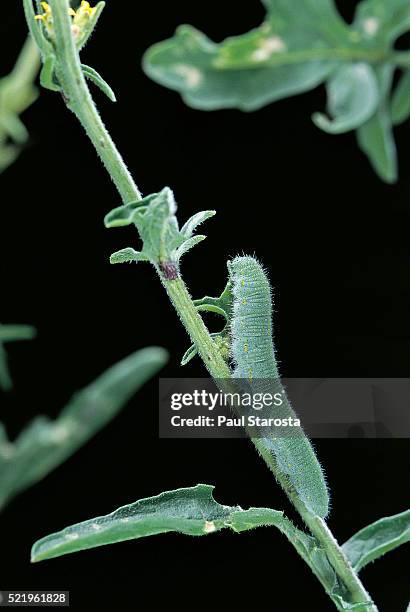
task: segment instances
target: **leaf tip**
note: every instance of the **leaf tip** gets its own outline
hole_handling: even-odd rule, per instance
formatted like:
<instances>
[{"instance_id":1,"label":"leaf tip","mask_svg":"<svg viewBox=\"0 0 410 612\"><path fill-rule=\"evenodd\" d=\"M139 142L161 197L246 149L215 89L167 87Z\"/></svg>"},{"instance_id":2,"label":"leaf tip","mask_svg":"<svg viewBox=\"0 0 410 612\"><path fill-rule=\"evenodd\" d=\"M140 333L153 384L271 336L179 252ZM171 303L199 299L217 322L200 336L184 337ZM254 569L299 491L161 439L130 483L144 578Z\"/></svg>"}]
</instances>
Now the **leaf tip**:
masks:
<instances>
[{"instance_id":1,"label":"leaf tip","mask_svg":"<svg viewBox=\"0 0 410 612\"><path fill-rule=\"evenodd\" d=\"M31 549L30 558L30 563L34 564L39 562L43 560L45 557L41 555L40 551L38 549L38 542L35 542L32 547Z\"/></svg>"}]
</instances>

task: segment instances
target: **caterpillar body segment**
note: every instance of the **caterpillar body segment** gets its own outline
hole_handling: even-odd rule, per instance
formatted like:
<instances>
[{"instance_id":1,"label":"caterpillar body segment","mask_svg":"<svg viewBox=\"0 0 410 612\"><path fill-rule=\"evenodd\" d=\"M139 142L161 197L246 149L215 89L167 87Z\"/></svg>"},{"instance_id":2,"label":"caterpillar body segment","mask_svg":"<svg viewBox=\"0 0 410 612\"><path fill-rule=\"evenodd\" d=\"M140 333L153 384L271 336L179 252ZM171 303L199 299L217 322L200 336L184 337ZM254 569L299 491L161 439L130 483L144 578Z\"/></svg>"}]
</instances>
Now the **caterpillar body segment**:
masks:
<instances>
[{"instance_id":1,"label":"caterpillar body segment","mask_svg":"<svg viewBox=\"0 0 410 612\"><path fill-rule=\"evenodd\" d=\"M272 407L272 416L283 419L296 417L280 381L273 340L272 317L272 298L270 285L267 276L259 262L253 257L241 256L228 263L229 274L233 297L232 314L230 323L231 345L231 357L233 364L233 377L250 386L253 393L274 392L280 391L283 401L281 407ZM329 496L323 472L310 442L300 427L284 428L279 427L260 430L254 442L263 457L274 473L278 472L296 492L299 498L310 511L323 518L329 513Z\"/></svg>"}]
</instances>

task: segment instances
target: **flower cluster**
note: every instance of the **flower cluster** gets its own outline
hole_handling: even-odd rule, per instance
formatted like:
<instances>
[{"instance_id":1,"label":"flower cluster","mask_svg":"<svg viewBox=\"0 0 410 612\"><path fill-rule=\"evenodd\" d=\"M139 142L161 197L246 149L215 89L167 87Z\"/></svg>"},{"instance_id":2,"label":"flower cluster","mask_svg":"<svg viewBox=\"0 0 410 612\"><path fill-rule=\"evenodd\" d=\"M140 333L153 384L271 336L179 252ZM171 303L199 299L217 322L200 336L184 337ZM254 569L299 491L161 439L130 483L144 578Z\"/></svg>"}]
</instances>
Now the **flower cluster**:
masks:
<instances>
[{"instance_id":1,"label":"flower cluster","mask_svg":"<svg viewBox=\"0 0 410 612\"><path fill-rule=\"evenodd\" d=\"M91 18L95 15L96 9L91 7L89 2L85 1L82 1L80 7L76 10L70 8L69 13L72 18L72 31L75 38L77 39L81 38L90 23ZM44 12L34 18L42 23L50 39L54 39L54 31L52 11L51 8L47 2L41 2L41 6Z\"/></svg>"}]
</instances>

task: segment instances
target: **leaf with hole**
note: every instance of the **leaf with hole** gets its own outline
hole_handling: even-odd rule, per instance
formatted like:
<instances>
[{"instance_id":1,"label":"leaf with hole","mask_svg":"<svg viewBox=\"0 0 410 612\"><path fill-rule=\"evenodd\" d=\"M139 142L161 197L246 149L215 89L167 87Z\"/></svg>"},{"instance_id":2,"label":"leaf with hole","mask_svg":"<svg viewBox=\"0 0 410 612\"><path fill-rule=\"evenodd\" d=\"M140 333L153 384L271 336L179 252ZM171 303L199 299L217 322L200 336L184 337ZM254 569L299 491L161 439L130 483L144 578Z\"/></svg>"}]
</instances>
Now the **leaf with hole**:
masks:
<instances>
[{"instance_id":1,"label":"leaf with hole","mask_svg":"<svg viewBox=\"0 0 410 612\"><path fill-rule=\"evenodd\" d=\"M108 515L99 517L68 527L61 531L45 537L35 543L32 549L32 561L39 561L91 548L159 534L174 532L194 536L205 536L224 529L230 529L238 533L263 526L275 526L290 538L296 539L304 537L281 512L265 508L253 508L244 511L238 506L224 506L215 501L213 497L214 486L200 484L193 487L164 492L156 496L140 500L132 504L122 507Z\"/></svg>"},{"instance_id":2,"label":"leaf with hole","mask_svg":"<svg viewBox=\"0 0 410 612\"><path fill-rule=\"evenodd\" d=\"M245 111L255 110L271 102L307 91L319 85L333 69L333 63L326 60L318 60L304 61L303 54L300 62L293 61L291 53L284 53L286 42L267 24L240 39L228 39L219 45L213 42L199 31L189 26L178 27L173 39L154 45L145 55L143 65L145 71L154 81L180 92L187 104L195 108L206 110L214 110L224 108L238 108Z\"/></svg>"}]
</instances>

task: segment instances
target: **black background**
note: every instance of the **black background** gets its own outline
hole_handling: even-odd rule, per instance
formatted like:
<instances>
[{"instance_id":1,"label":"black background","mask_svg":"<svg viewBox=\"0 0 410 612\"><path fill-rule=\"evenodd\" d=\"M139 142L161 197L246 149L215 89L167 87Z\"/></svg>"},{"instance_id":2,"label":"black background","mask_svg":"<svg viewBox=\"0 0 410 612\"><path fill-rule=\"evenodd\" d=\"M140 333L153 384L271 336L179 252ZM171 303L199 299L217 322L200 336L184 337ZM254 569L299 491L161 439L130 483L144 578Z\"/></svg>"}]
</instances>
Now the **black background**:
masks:
<instances>
[{"instance_id":1,"label":"black background","mask_svg":"<svg viewBox=\"0 0 410 612\"><path fill-rule=\"evenodd\" d=\"M198 211L215 207L218 216L207 224L208 240L184 260L183 272L193 295L215 294L224 287L227 258L239 253L256 253L268 270L275 291L275 335L283 376L407 376L410 347L409 320L410 126L401 127L397 134L400 157L400 182L393 187L381 184L358 149L352 134L332 138L314 128L309 114L325 106L324 88L250 114L233 111L202 113L185 107L178 95L151 82L140 69L140 57L149 44L170 36L179 23L191 23L216 40L243 32L261 22L264 8L255 0L217 2L110 2L96 34L84 53L84 61L100 71L117 92L118 104L113 106L97 91L95 95L106 123L145 195L169 185L175 190L181 221ZM216 498L223 503L281 508L298 520L249 443L243 440L213 441L157 440L157 381L147 385L110 426L48 478L13 501L0 517L1 587L5 589L70 589L73 607L119 602L126 609L165 595L170 605L239 605L248 596L255 605L280 610L332 610L331 604L304 564L278 532L264 529L239 536L228 532L200 539L169 535L110 546L30 566L29 548L38 537L160 491L203 482L216 484ZM4 322L30 322L37 326L40 335L35 342L9 348L16 390L2 401L1 416L13 437L29 418L40 412L55 416L74 390L83 387L111 364L141 346L156 344L169 348L171 356L165 376L201 376L204 372L198 360L182 371L178 363L188 341L150 266L108 266L110 252L137 243L132 229L104 230L103 215L121 202L74 117L67 112L59 96L43 90L40 100L24 117L33 137L19 161L1 177L1 317ZM372 520L404 510L408 504L408 441L318 440L316 446L333 493L329 525L341 542ZM405 580L405 550L400 549L363 571L363 579L382 611L404 611L408 596ZM26 32L21 8L16 1L2 12L0 28L3 73L10 69ZM343 14L350 19L355 2L343 2Z\"/></svg>"}]
</instances>

